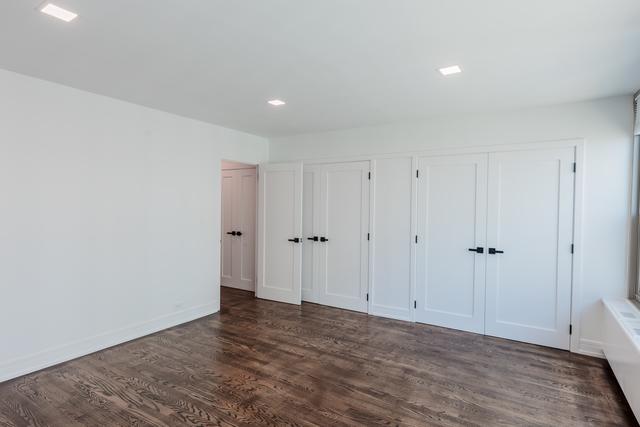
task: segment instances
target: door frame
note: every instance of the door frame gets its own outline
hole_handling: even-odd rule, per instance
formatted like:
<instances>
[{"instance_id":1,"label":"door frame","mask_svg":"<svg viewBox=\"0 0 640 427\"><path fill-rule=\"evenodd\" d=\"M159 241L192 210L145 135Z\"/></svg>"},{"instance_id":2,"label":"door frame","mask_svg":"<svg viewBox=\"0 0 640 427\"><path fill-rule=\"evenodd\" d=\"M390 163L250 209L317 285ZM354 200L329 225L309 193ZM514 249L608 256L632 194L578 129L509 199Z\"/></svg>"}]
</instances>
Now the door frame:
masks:
<instances>
[{"instance_id":1,"label":"door frame","mask_svg":"<svg viewBox=\"0 0 640 427\"><path fill-rule=\"evenodd\" d=\"M571 304L570 312L572 331L570 338L570 351L589 355L602 357L598 344L590 341L581 339L581 314L583 306L581 299L583 277L583 259L582 255L583 243L583 223L585 139L580 137L566 139L525 142L504 144L452 147L441 146L423 150L381 153L379 154L331 157L316 159L301 159L303 165L360 161L371 161L378 159L412 156L412 173L415 177L417 169L417 158L421 157L453 155L458 154L486 154L494 152L529 150L551 148L572 147L575 151L576 170L574 184L574 202L573 233L574 249L572 269ZM417 186L414 180L412 187L411 227L413 236L417 231ZM415 301L416 289L416 279L415 275L416 255L415 245L413 245L411 260L412 296ZM375 230L371 229L370 255L375 249ZM372 169L371 187L375 185L375 173ZM415 312L410 320L415 321Z\"/></svg>"},{"instance_id":2,"label":"door frame","mask_svg":"<svg viewBox=\"0 0 640 427\"><path fill-rule=\"evenodd\" d=\"M259 164L226 158L222 158L219 162L218 169L220 173L220 178L219 187L220 191L219 204L219 242L219 247L220 255L218 260L219 264L218 285L218 301L221 301L221 289L222 285L221 281L222 269L222 241L224 230L222 230L222 176L223 166L224 162L234 163L247 166L246 168L238 167L239 168L223 169L226 170L255 169L256 174L255 211L254 238L254 289L253 291L255 296L257 280L258 233L258 189Z\"/></svg>"}]
</instances>

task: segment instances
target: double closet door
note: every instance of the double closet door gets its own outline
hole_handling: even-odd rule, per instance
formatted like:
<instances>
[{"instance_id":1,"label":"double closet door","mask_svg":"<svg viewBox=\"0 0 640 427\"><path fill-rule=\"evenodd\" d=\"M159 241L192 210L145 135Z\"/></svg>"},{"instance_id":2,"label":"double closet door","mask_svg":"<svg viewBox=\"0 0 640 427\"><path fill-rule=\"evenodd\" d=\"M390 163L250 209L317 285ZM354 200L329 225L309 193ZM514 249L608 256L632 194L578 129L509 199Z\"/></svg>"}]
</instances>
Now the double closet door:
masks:
<instances>
[{"instance_id":1,"label":"double closet door","mask_svg":"<svg viewBox=\"0 0 640 427\"><path fill-rule=\"evenodd\" d=\"M548 149L418 158L417 202L416 290L415 317L418 322L432 324L565 349L569 348L573 237L574 169L574 148Z\"/></svg>"},{"instance_id":2,"label":"double closet door","mask_svg":"<svg viewBox=\"0 0 640 427\"><path fill-rule=\"evenodd\" d=\"M254 291L255 287L255 238L256 216L256 168L249 169L223 170L221 178L222 182L221 223L222 230L221 239L221 285L241 289Z\"/></svg>"},{"instance_id":3,"label":"double closet door","mask_svg":"<svg viewBox=\"0 0 640 427\"><path fill-rule=\"evenodd\" d=\"M367 312L368 266L369 248L368 244L369 222L369 162L347 162L333 164L305 165L303 177L302 280L302 300L345 309Z\"/></svg>"},{"instance_id":4,"label":"double closet door","mask_svg":"<svg viewBox=\"0 0 640 427\"><path fill-rule=\"evenodd\" d=\"M257 297L299 305L302 300L350 310L367 312L369 207L369 162L352 162L304 166L300 163L261 164L259 183Z\"/></svg>"}]
</instances>

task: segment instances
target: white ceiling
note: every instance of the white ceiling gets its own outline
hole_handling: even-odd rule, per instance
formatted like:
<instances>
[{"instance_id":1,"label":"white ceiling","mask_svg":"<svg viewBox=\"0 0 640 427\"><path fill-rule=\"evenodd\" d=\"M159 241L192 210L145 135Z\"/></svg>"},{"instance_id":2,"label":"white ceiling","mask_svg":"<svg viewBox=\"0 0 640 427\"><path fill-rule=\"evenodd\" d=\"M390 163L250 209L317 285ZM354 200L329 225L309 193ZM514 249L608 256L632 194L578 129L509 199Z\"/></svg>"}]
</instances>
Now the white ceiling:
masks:
<instances>
[{"instance_id":1,"label":"white ceiling","mask_svg":"<svg viewBox=\"0 0 640 427\"><path fill-rule=\"evenodd\" d=\"M263 136L277 136L415 119L437 114L482 111L567 102L630 93L640 88L640 0L187 0L52 0L56 4L80 14L76 20L67 24L36 11L41 0L2 0L0 7L0 68L6 69ZM435 69L458 63L465 72L445 79ZM273 98L285 99L287 106L275 108L265 102Z\"/></svg>"}]
</instances>

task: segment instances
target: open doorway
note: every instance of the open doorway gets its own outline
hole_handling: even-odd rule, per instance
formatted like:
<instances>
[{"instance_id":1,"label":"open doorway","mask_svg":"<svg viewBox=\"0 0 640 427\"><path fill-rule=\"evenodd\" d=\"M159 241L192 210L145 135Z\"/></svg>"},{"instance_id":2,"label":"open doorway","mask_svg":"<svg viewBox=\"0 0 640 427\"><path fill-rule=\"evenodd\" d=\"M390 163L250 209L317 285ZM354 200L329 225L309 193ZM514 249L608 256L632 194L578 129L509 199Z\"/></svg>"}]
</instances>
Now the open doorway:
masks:
<instances>
[{"instance_id":1,"label":"open doorway","mask_svg":"<svg viewBox=\"0 0 640 427\"><path fill-rule=\"evenodd\" d=\"M254 293L256 284L256 230L257 208L257 166L231 161L223 160L221 164L221 245L220 274L221 294L234 293L233 289Z\"/></svg>"}]
</instances>

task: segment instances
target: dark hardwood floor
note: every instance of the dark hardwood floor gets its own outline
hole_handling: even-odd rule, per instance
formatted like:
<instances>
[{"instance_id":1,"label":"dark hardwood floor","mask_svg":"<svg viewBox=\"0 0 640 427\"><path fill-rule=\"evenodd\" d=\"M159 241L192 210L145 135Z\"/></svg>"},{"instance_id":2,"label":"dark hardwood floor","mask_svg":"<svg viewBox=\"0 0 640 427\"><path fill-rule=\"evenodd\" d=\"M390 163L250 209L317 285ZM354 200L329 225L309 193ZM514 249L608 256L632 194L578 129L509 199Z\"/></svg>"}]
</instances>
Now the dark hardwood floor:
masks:
<instances>
[{"instance_id":1,"label":"dark hardwood floor","mask_svg":"<svg viewBox=\"0 0 640 427\"><path fill-rule=\"evenodd\" d=\"M222 288L222 312L5 383L0 384L0 426L47 425L65 426L155 425L316 425L329 426L360 425L507 426L637 425L605 361L552 349L430 326L401 322L310 304L300 307L254 299L251 293Z\"/></svg>"}]
</instances>

